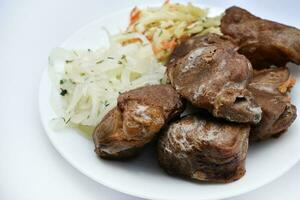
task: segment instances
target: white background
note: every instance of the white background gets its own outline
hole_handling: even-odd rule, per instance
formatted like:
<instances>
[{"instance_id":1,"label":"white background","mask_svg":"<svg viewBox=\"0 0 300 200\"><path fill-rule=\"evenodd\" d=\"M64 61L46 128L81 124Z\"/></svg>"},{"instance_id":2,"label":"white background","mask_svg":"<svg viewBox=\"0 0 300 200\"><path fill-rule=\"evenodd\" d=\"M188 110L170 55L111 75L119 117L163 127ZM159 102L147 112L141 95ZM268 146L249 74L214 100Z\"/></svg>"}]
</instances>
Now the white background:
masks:
<instances>
[{"instance_id":1,"label":"white background","mask_svg":"<svg viewBox=\"0 0 300 200\"><path fill-rule=\"evenodd\" d=\"M128 7L144 4L149 4L162 1L147 0L97 0L79 1L71 0L61 1L57 0L41 1L28 0L18 1L0 0L0 128L0 200L51 200L55 199L74 200L94 200L98 199L127 200L139 200L133 197L113 191L89 179L71 167L56 151L48 140L39 119L37 100L39 82L43 68L47 65L47 58L50 50L60 44L70 35L82 26L93 20L110 13ZM300 1L246 0L235 1L231 0L199 0L194 2L224 7L236 4L255 12L257 15L300 27ZM231 199L236 200L240 199L247 200L253 199L260 200L270 199L277 200L287 199L300 200L300 162L286 174L272 183L257 190Z\"/></svg>"}]
</instances>

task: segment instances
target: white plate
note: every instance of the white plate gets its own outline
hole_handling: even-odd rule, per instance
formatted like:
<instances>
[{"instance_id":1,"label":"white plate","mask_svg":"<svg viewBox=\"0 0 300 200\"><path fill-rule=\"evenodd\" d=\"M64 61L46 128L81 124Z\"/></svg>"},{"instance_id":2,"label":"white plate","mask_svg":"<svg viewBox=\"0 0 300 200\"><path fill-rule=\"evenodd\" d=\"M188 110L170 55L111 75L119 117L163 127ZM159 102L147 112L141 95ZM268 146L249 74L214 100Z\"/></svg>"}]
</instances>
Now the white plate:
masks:
<instances>
[{"instance_id":1,"label":"white plate","mask_svg":"<svg viewBox=\"0 0 300 200\"><path fill-rule=\"evenodd\" d=\"M198 183L166 175L162 169L160 169L155 158L155 151L151 148L144 152L136 159L126 162L107 161L99 159L93 151L94 147L93 142L88 140L76 131L72 129L68 129L58 132L51 130L48 122L55 117L55 115L49 103L51 84L48 78L47 70L45 70L41 81L39 95L39 107L43 125L49 138L54 146L63 157L73 166L87 176L104 185L119 191L125 193L140 197L152 199L192 199L203 200L225 198L245 193L260 187L270 182L284 173L292 167L300 159L300 134L296 132L300 129L300 124L298 118L289 129L288 133L279 138L256 144L250 147L246 165L247 172L245 176L238 181L227 184L212 184ZM103 26L113 33L126 27L129 14L129 9L106 17L91 23L81 29L69 38L62 46L69 49L92 48L96 48L107 44L106 36L102 29ZM292 99L294 104L299 108L300 106L300 97L295 95L300 93L299 84L293 88ZM295 77L300 79L300 67L292 66L292 72ZM215 12L221 11L215 8Z\"/></svg>"}]
</instances>

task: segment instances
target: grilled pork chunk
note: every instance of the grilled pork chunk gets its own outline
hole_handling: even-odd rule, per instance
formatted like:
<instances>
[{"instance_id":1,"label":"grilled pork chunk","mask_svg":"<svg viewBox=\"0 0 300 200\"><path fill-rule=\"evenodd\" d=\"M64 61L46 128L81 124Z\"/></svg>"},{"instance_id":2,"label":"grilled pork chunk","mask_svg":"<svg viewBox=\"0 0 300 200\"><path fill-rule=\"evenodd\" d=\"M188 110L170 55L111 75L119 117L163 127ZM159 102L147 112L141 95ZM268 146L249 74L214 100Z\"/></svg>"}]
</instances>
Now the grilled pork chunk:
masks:
<instances>
[{"instance_id":1,"label":"grilled pork chunk","mask_svg":"<svg viewBox=\"0 0 300 200\"><path fill-rule=\"evenodd\" d=\"M248 146L248 137L250 129L250 126L245 124L238 124L216 119L206 115L200 114L193 114L195 115L190 115L170 124L168 128L164 130L159 140L158 147L158 157L160 165L168 173L202 181L213 182L232 182L242 177L245 173L245 162Z\"/></svg>"},{"instance_id":2,"label":"grilled pork chunk","mask_svg":"<svg viewBox=\"0 0 300 200\"><path fill-rule=\"evenodd\" d=\"M287 93L295 82L290 76L287 68L283 67L282 68L268 69L263 70L255 71L253 80L251 82L248 87L253 94L256 101L262 109L263 112L262 119L258 124L252 126L250 136L251 140L261 140L269 138L273 136L279 135L285 131L293 122L296 118L296 107L291 104L291 100Z\"/></svg>"},{"instance_id":3,"label":"grilled pork chunk","mask_svg":"<svg viewBox=\"0 0 300 200\"><path fill-rule=\"evenodd\" d=\"M206 109L216 117L224 118L230 121L245 123L258 123L261 118L261 108L256 104L252 95L246 88L252 77L253 70L251 64L244 56L237 53L236 48L230 41L223 37L215 34L210 34L205 36L196 36L189 39L176 47L167 66L167 73L171 83L176 90L196 107Z\"/></svg>"},{"instance_id":4,"label":"grilled pork chunk","mask_svg":"<svg viewBox=\"0 0 300 200\"><path fill-rule=\"evenodd\" d=\"M246 10L235 6L227 9L221 21L221 30L224 35L228 35L239 47L238 52L244 55L249 59L255 69L269 67L270 65L283 66L290 61L300 65L300 30L296 28L260 18L253 15Z\"/></svg>"},{"instance_id":5,"label":"grilled pork chunk","mask_svg":"<svg viewBox=\"0 0 300 200\"><path fill-rule=\"evenodd\" d=\"M118 105L108 113L95 129L93 134L93 138L95 145L95 151L100 157L107 158L126 158L131 157L137 154L139 149L154 139L156 135L160 130L168 121L177 116L183 111L183 104L180 97L170 85L157 85L155 86L147 86L126 92L120 95L118 99Z\"/></svg>"}]
</instances>

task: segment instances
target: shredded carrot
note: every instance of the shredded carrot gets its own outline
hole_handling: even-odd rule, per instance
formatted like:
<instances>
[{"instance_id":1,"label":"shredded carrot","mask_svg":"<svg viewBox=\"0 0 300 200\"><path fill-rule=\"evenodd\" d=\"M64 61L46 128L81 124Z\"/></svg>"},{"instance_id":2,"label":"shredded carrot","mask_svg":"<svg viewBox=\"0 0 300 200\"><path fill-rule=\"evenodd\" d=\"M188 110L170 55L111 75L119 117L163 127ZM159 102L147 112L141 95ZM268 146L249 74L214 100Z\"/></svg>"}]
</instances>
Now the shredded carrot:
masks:
<instances>
[{"instance_id":1,"label":"shredded carrot","mask_svg":"<svg viewBox=\"0 0 300 200\"><path fill-rule=\"evenodd\" d=\"M149 35L147 36L146 36L149 41L152 41L153 40L153 36Z\"/></svg>"},{"instance_id":2,"label":"shredded carrot","mask_svg":"<svg viewBox=\"0 0 300 200\"><path fill-rule=\"evenodd\" d=\"M170 41L162 41L163 50L164 49L173 49L176 45L177 43L175 38L174 38Z\"/></svg>"},{"instance_id":3,"label":"shredded carrot","mask_svg":"<svg viewBox=\"0 0 300 200\"><path fill-rule=\"evenodd\" d=\"M154 54L157 54L161 51L163 50L159 48L154 46L153 44L152 47Z\"/></svg>"},{"instance_id":4,"label":"shredded carrot","mask_svg":"<svg viewBox=\"0 0 300 200\"><path fill-rule=\"evenodd\" d=\"M284 94L285 93L288 91L290 91L291 88L295 85L296 81L293 77L289 77L289 79L280 85L278 88L279 91Z\"/></svg>"},{"instance_id":5,"label":"shredded carrot","mask_svg":"<svg viewBox=\"0 0 300 200\"><path fill-rule=\"evenodd\" d=\"M130 14L130 25L135 24L138 20L140 17L140 15L141 11L136 7L134 7Z\"/></svg>"},{"instance_id":6,"label":"shredded carrot","mask_svg":"<svg viewBox=\"0 0 300 200\"><path fill-rule=\"evenodd\" d=\"M133 38L123 41L122 42L123 47L124 46L128 44L138 42L142 43L142 40L139 38Z\"/></svg>"}]
</instances>

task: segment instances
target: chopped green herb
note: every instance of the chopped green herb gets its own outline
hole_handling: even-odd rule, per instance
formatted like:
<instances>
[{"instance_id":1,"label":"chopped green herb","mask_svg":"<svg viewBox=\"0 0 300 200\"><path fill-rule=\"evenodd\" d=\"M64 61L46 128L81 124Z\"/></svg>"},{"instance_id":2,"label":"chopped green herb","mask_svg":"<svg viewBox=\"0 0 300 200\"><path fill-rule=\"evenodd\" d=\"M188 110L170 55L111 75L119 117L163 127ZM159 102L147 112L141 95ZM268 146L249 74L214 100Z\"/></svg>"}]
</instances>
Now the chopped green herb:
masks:
<instances>
[{"instance_id":1,"label":"chopped green herb","mask_svg":"<svg viewBox=\"0 0 300 200\"><path fill-rule=\"evenodd\" d=\"M81 71L80 76L85 76L86 75L83 71L82 73Z\"/></svg>"},{"instance_id":2,"label":"chopped green herb","mask_svg":"<svg viewBox=\"0 0 300 200\"><path fill-rule=\"evenodd\" d=\"M67 124L70 122L71 118L70 118L64 123Z\"/></svg>"},{"instance_id":3,"label":"chopped green herb","mask_svg":"<svg viewBox=\"0 0 300 200\"><path fill-rule=\"evenodd\" d=\"M121 93L119 90L118 94L120 95Z\"/></svg>"},{"instance_id":4,"label":"chopped green herb","mask_svg":"<svg viewBox=\"0 0 300 200\"><path fill-rule=\"evenodd\" d=\"M125 61L126 62L127 62L127 58L126 55L122 55L121 59Z\"/></svg>"},{"instance_id":5,"label":"chopped green herb","mask_svg":"<svg viewBox=\"0 0 300 200\"><path fill-rule=\"evenodd\" d=\"M90 117L90 115L88 115L87 118L88 120Z\"/></svg>"},{"instance_id":6,"label":"chopped green herb","mask_svg":"<svg viewBox=\"0 0 300 200\"><path fill-rule=\"evenodd\" d=\"M115 59L112 57L107 57L107 59Z\"/></svg>"},{"instance_id":7,"label":"chopped green herb","mask_svg":"<svg viewBox=\"0 0 300 200\"><path fill-rule=\"evenodd\" d=\"M88 49L88 52L92 51L90 50L92 49Z\"/></svg>"},{"instance_id":8,"label":"chopped green herb","mask_svg":"<svg viewBox=\"0 0 300 200\"><path fill-rule=\"evenodd\" d=\"M108 101L105 101L104 103L105 107L109 106L110 104L109 105Z\"/></svg>"},{"instance_id":9,"label":"chopped green herb","mask_svg":"<svg viewBox=\"0 0 300 200\"><path fill-rule=\"evenodd\" d=\"M122 65L123 64L119 59L118 64Z\"/></svg>"},{"instance_id":10,"label":"chopped green herb","mask_svg":"<svg viewBox=\"0 0 300 200\"><path fill-rule=\"evenodd\" d=\"M102 64L100 63L104 62L104 60L100 60L95 63L97 64Z\"/></svg>"},{"instance_id":11,"label":"chopped green herb","mask_svg":"<svg viewBox=\"0 0 300 200\"><path fill-rule=\"evenodd\" d=\"M77 56L78 56L77 52L75 51L72 52Z\"/></svg>"},{"instance_id":12,"label":"chopped green herb","mask_svg":"<svg viewBox=\"0 0 300 200\"><path fill-rule=\"evenodd\" d=\"M163 30L161 29L160 28L159 36L161 36L163 34Z\"/></svg>"},{"instance_id":13,"label":"chopped green herb","mask_svg":"<svg viewBox=\"0 0 300 200\"><path fill-rule=\"evenodd\" d=\"M66 60L65 63L68 63L66 64L71 63L74 61L72 60Z\"/></svg>"},{"instance_id":14,"label":"chopped green herb","mask_svg":"<svg viewBox=\"0 0 300 200\"><path fill-rule=\"evenodd\" d=\"M60 81L61 86L64 82L64 80L60 80Z\"/></svg>"},{"instance_id":15,"label":"chopped green herb","mask_svg":"<svg viewBox=\"0 0 300 200\"><path fill-rule=\"evenodd\" d=\"M66 125L67 124L70 122L71 118L71 116L67 121L63 116L62 118Z\"/></svg>"},{"instance_id":16,"label":"chopped green herb","mask_svg":"<svg viewBox=\"0 0 300 200\"><path fill-rule=\"evenodd\" d=\"M64 96L69 92L65 89L59 88L61 89L60 95L63 96Z\"/></svg>"}]
</instances>

